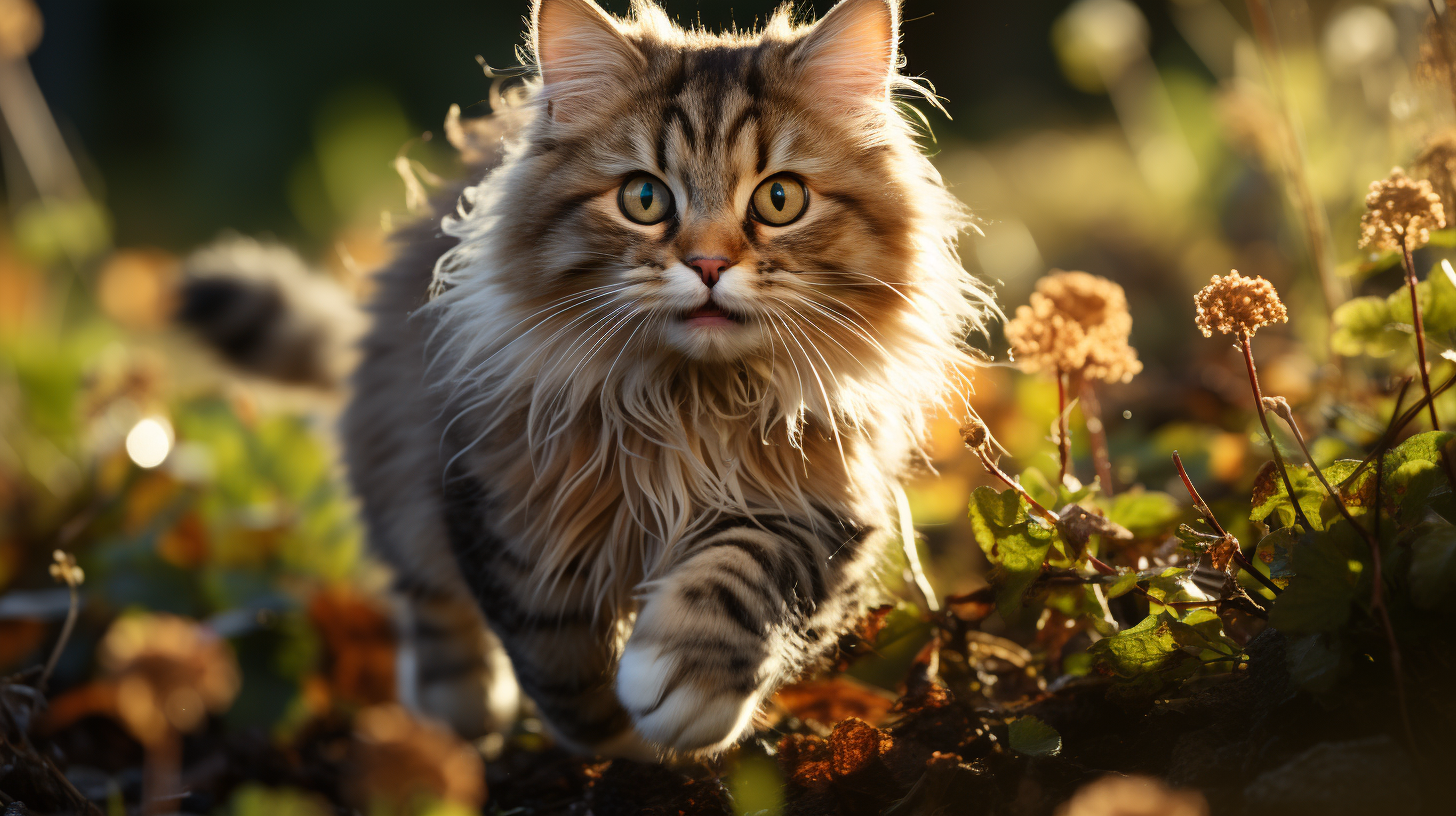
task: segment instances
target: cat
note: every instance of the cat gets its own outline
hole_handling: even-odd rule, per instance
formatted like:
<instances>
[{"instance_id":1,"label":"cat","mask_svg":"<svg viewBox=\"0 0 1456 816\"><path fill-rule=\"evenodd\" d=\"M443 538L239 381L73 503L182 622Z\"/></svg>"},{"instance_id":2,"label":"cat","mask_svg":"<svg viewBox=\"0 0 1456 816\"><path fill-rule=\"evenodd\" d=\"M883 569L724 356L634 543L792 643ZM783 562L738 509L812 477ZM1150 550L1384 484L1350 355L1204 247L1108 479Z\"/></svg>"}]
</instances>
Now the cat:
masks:
<instances>
[{"instance_id":1,"label":"cat","mask_svg":"<svg viewBox=\"0 0 1456 816\"><path fill-rule=\"evenodd\" d=\"M347 463L375 553L394 568L407 616L401 692L409 703L471 737L509 727L523 691L558 741L583 751L642 758L719 752L742 738L769 694L817 665L877 591L876 574L894 525L895 491L918 460L929 413L963 388L967 337L997 311L986 289L963 271L955 247L967 216L919 148L898 96L929 93L898 73L898 0L844 0L812 25L780 8L759 32L718 34L681 28L649 0L635 0L627 19L612 17L590 0L534 0L528 37L539 77L528 81L496 163L439 214L403 232L398 257L380 273L342 427Z\"/></svg>"}]
</instances>

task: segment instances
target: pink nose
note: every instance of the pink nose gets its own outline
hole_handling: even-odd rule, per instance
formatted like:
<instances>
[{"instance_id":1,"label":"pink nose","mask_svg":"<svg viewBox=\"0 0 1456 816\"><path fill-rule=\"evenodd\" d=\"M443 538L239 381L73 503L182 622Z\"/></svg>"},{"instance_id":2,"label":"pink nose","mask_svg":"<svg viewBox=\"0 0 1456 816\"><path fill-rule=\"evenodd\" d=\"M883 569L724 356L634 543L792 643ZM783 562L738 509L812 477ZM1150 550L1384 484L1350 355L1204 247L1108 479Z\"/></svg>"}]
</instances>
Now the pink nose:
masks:
<instances>
[{"instance_id":1,"label":"pink nose","mask_svg":"<svg viewBox=\"0 0 1456 816\"><path fill-rule=\"evenodd\" d=\"M707 257L693 257L686 260L686 264L696 270L705 284L710 288L716 284L724 270L733 264L725 258Z\"/></svg>"}]
</instances>

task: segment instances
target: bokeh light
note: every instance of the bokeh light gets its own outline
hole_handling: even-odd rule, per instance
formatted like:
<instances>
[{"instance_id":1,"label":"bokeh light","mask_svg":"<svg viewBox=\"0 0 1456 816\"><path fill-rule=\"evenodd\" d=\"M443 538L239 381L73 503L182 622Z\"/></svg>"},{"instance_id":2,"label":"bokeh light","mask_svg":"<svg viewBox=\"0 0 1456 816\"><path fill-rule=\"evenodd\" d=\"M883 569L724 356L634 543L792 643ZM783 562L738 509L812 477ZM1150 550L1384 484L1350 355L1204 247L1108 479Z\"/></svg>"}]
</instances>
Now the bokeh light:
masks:
<instances>
[{"instance_id":1,"label":"bokeh light","mask_svg":"<svg viewBox=\"0 0 1456 816\"><path fill-rule=\"evenodd\" d=\"M137 422L128 433L125 444L128 455L134 463L143 468L155 468L164 462L171 450L174 437L171 425L164 417L148 417Z\"/></svg>"}]
</instances>

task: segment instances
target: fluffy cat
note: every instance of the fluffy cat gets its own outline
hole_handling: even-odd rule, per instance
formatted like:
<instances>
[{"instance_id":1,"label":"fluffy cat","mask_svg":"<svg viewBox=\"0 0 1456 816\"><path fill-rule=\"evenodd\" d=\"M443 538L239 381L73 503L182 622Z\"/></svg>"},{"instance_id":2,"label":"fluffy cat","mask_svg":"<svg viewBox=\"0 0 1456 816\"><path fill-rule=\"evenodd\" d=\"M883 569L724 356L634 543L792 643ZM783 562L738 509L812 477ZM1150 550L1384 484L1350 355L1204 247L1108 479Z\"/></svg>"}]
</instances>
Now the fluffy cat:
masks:
<instances>
[{"instance_id":1,"label":"fluffy cat","mask_svg":"<svg viewBox=\"0 0 1456 816\"><path fill-rule=\"evenodd\" d=\"M896 0L845 0L812 26L799 24L782 8L760 32L721 34L681 29L648 0L636 0L627 19L613 18L589 0L535 0L529 40L541 77L528 83L498 164L459 196L459 207L405 233L399 258L382 273L343 425L350 474L362 502L373 550L394 567L409 613L404 688L411 703L471 736L509 725L522 689L558 739L584 750L634 756L720 751L743 736L763 699L825 655L872 594L878 556L893 533L894 491L913 463L929 409L951 391L965 361L963 340L994 308L954 253L964 214L916 144L894 94L921 90L898 74Z\"/></svg>"}]
</instances>

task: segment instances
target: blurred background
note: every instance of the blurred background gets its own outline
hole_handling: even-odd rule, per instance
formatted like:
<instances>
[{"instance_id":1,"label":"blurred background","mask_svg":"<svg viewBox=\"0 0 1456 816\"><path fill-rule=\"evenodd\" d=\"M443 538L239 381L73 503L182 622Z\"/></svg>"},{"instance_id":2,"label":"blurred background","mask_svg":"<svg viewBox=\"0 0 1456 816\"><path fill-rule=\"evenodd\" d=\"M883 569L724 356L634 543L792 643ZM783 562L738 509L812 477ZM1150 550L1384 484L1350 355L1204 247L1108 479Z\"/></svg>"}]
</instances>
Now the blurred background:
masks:
<instances>
[{"instance_id":1,"label":"blurred background","mask_svg":"<svg viewBox=\"0 0 1456 816\"><path fill-rule=\"evenodd\" d=\"M389 255L388 231L410 218L403 175L426 182L461 168L441 129L452 104L466 117L487 115L491 83L481 66L511 67L524 30L525 0L198 3L167 0L0 0L0 172L0 593L0 670L43 660L67 602L45 574L54 547L74 549L88 573L82 622L55 671L62 687L84 683L105 621L136 607L206 619L233 639L244 681L228 719L283 728L344 700L371 704L393 694L388 613L376 596L385 579L360 556L360 531L336 465L328 426L338 399L234 377L168 324L170 284L185 253L229 231L284 242L328 274L358 288ZM1210 500L1246 495L1262 450L1239 357L1225 341L1202 339L1193 326L1192 292L1230 267L1274 282L1294 318L1257 336L1265 392L1286 396L1322 432L1316 456L1333 459L1368 439L1389 402L1388 375L1411 362L1404 348L1356 366L1330 351L1330 311L1354 293L1389 293L1400 284L1391 260L1355 249L1366 186L1402 164L1454 118L1448 90L1419 80L1426 1L1329 2L1286 0L1268 5L1217 0L906 0L902 17L906 73L932 81L949 115L927 109L936 164L981 226L961 246L966 267L992 285L1009 313L1050 268L1089 270L1126 287L1143 374L1100 392L1117 483L1173 492L1169 452L1178 448ZM910 490L933 585L943 594L981 587L983 558L963 527L969 491L986 480L947 415L936 424L931 453L938 467ZM1054 381L1014 371L998 327L978 342L995 361L976 374L974 403L1021 470L1056 472ZM677 0L667 10L710 28L753 25L771 10L767 0ZM1074 415L1074 468L1085 482L1094 475L1078 413ZM1448 251L1436 240L1417 267ZM1352 402L1351 381L1373 386Z\"/></svg>"}]
</instances>

